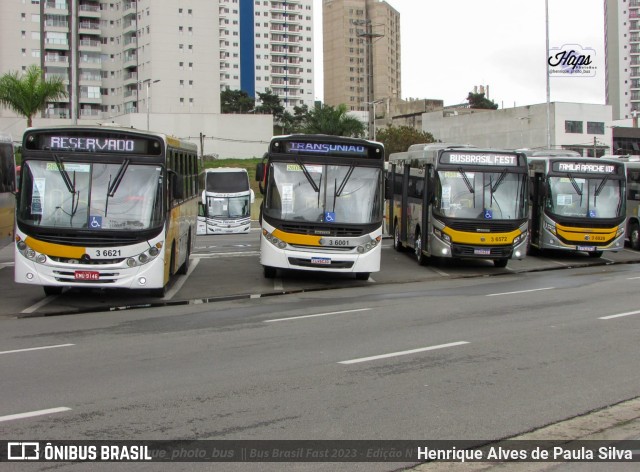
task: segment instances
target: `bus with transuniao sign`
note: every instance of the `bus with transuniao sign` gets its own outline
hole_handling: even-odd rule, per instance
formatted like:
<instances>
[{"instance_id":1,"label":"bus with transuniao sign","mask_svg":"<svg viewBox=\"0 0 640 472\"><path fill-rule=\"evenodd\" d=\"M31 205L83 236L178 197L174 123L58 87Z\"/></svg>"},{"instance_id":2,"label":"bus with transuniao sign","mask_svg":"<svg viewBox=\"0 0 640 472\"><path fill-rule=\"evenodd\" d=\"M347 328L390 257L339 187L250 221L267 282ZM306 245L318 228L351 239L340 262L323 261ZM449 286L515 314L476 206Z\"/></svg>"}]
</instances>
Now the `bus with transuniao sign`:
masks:
<instances>
[{"instance_id":1,"label":"bus with transuniao sign","mask_svg":"<svg viewBox=\"0 0 640 472\"><path fill-rule=\"evenodd\" d=\"M530 249L541 251L549 249L586 252L589 256L597 258L602 256L603 251L624 249L626 200L626 182L624 162L610 159L582 157L574 151L547 150L527 151L531 192Z\"/></svg>"},{"instance_id":2,"label":"bus with transuniao sign","mask_svg":"<svg viewBox=\"0 0 640 472\"><path fill-rule=\"evenodd\" d=\"M521 259L525 257L528 228L527 162L524 154L512 151L480 149L465 145L435 144L414 144L405 152L390 154L386 184L386 224L393 237L393 246L398 252L410 247L420 265L427 263L430 258L479 259L491 260L496 267L505 267L511 258Z\"/></svg>"},{"instance_id":3,"label":"bus with transuniao sign","mask_svg":"<svg viewBox=\"0 0 640 472\"><path fill-rule=\"evenodd\" d=\"M380 271L382 227L384 149L381 143L361 139L320 135L291 135L273 137L263 161L257 167L256 178L260 182L260 189L264 196L260 217L261 230L260 259L266 278L275 278L278 269L290 269L354 274L358 280L368 280L370 273Z\"/></svg>"},{"instance_id":4,"label":"bus with transuniao sign","mask_svg":"<svg viewBox=\"0 0 640 472\"><path fill-rule=\"evenodd\" d=\"M41 285L47 295L61 294L64 287L148 289L156 296L164 296L170 277L176 273L186 273L189 266L189 257L195 242L199 192L197 146L163 134L125 128L94 126L63 126L27 129L24 134L21 175L16 214L15 263L15 282Z\"/></svg>"}]
</instances>

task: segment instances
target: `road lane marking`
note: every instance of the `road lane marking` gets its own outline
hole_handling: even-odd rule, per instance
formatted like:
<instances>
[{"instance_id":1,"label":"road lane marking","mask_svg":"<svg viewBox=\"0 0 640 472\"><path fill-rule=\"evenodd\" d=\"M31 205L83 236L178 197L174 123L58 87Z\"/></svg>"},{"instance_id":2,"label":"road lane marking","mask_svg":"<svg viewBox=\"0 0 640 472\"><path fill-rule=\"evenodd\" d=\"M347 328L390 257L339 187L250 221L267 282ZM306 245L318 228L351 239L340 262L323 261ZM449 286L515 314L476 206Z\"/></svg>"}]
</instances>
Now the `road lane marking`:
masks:
<instances>
[{"instance_id":1,"label":"road lane marking","mask_svg":"<svg viewBox=\"0 0 640 472\"><path fill-rule=\"evenodd\" d=\"M280 291L284 290L283 283L283 279L281 278L276 278L275 280L274 278L273 289L276 291Z\"/></svg>"},{"instance_id":2,"label":"road lane marking","mask_svg":"<svg viewBox=\"0 0 640 472\"><path fill-rule=\"evenodd\" d=\"M640 279L640 277L629 277L631 278L627 278L627 280L635 280Z\"/></svg>"},{"instance_id":3,"label":"road lane marking","mask_svg":"<svg viewBox=\"0 0 640 472\"><path fill-rule=\"evenodd\" d=\"M25 313L25 314L34 312L38 309L52 302L58 298L57 294L56 296L47 296L39 302L21 311L21 313Z\"/></svg>"},{"instance_id":4,"label":"road lane marking","mask_svg":"<svg viewBox=\"0 0 640 472\"><path fill-rule=\"evenodd\" d=\"M200 259L195 258L190 261L189 268L186 274L177 278L177 279L173 286L170 288L162 299L165 300L171 300L183 286L186 282L189 277L195 269L199 263Z\"/></svg>"},{"instance_id":5,"label":"road lane marking","mask_svg":"<svg viewBox=\"0 0 640 472\"><path fill-rule=\"evenodd\" d=\"M4 263L0 263L0 269L7 267L14 267L14 263L12 262L6 262Z\"/></svg>"},{"instance_id":6,"label":"road lane marking","mask_svg":"<svg viewBox=\"0 0 640 472\"><path fill-rule=\"evenodd\" d=\"M467 344L470 342L463 341L455 342L439 345L415 349L404 351L389 353L380 355L337 362L341 364L347 365L366 362L376 360L407 355L428 351L441 349L451 347Z\"/></svg>"},{"instance_id":7,"label":"road lane marking","mask_svg":"<svg viewBox=\"0 0 640 472\"><path fill-rule=\"evenodd\" d=\"M360 308L362 309L357 309L340 311L324 313L298 316L285 318L265 320L263 321L266 323L284 321L295 320L307 318L320 317L333 315L367 311L371 310L371 308Z\"/></svg>"},{"instance_id":8,"label":"road lane marking","mask_svg":"<svg viewBox=\"0 0 640 472\"><path fill-rule=\"evenodd\" d=\"M234 257L238 257L257 256L261 253L258 251L245 251L241 252L226 252L208 253L202 254L192 253L192 258L202 259L203 258L211 258Z\"/></svg>"},{"instance_id":9,"label":"road lane marking","mask_svg":"<svg viewBox=\"0 0 640 472\"><path fill-rule=\"evenodd\" d=\"M509 292L497 293L489 294L485 295L488 297L495 296L499 296L516 294L527 293L546 290L550 290L556 288L554 287L545 287L547 288L542 288L526 290Z\"/></svg>"},{"instance_id":10,"label":"road lane marking","mask_svg":"<svg viewBox=\"0 0 640 472\"><path fill-rule=\"evenodd\" d=\"M427 267L431 270L437 274L444 277L448 277L451 275L447 273L434 267Z\"/></svg>"},{"instance_id":11,"label":"road lane marking","mask_svg":"<svg viewBox=\"0 0 640 472\"><path fill-rule=\"evenodd\" d=\"M53 408L23 413L3 416L0 416L0 422L4 422L14 420L34 417L39 416L46 415L68 411L71 411L71 408L65 407L56 407L58 408Z\"/></svg>"},{"instance_id":12,"label":"road lane marking","mask_svg":"<svg viewBox=\"0 0 640 472\"><path fill-rule=\"evenodd\" d=\"M75 344L63 344L59 345L55 345L38 347L21 349L0 352L0 355L5 354L33 351L51 349L63 347L75 346Z\"/></svg>"},{"instance_id":13,"label":"road lane marking","mask_svg":"<svg viewBox=\"0 0 640 472\"><path fill-rule=\"evenodd\" d=\"M629 316L636 315L640 314L640 311L632 311L634 312L629 312L616 314L602 317L600 317L597 319L606 320L612 319Z\"/></svg>"}]
</instances>

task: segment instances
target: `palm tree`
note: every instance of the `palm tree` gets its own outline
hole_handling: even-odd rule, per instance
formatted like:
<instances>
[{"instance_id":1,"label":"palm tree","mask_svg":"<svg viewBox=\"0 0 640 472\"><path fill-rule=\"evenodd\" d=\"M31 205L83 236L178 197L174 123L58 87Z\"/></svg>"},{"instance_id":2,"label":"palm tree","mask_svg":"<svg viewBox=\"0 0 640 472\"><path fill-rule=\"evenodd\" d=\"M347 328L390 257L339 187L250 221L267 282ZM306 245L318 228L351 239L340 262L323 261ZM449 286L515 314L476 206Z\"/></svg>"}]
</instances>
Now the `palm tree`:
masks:
<instances>
[{"instance_id":1,"label":"palm tree","mask_svg":"<svg viewBox=\"0 0 640 472\"><path fill-rule=\"evenodd\" d=\"M339 136L356 137L363 137L365 133L365 124L358 119L347 114L348 108L344 103L335 107L324 105L317 106L308 112L302 132L309 134L323 134Z\"/></svg>"},{"instance_id":2,"label":"palm tree","mask_svg":"<svg viewBox=\"0 0 640 472\"><path fill-rule=\"evenodd\" d=\"M45 108L48 102L56 101L68 95L65 85L62 78L55 76L45 80L41 69L35 65L30 65L21 77L15 72L8 72L0 77L0 104L27 118L27 128L32 126L32 119L35 114Z\"/></svg>"}]
</instances>

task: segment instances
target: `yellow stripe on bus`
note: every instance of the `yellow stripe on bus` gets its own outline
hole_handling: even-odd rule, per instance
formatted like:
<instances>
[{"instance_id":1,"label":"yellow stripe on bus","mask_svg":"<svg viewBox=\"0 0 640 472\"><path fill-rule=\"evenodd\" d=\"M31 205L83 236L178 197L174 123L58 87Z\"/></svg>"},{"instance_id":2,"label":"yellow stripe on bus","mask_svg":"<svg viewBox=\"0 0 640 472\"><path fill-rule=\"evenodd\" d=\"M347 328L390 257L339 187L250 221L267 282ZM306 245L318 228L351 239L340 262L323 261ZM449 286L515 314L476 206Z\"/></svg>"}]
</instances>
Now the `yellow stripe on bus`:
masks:
<instances>
[{"instance_id":1,"label":"yellow stripe on bus","mask_svg":"<svg viewBox=\"0 0 640 472\"><path fill-rule=\"evenodd\" d=\"M305 235L289 233L276 229L272 234L277 238L287 243L292 244L302 245L309 246L320 246L320 241L322 236Z\"/></svg>"},{"instance_id":2,"label":"yellow stripe on bus","mask_svg":"<svg viewBox=\"0 0 640 472\"><path fill-rule=\"evenodd\" d=\"M50 243L38 240L31 237L26 237L25 242L27 245L36 251L45 255L75 259L79 259L86 253L86 249L83 247L75 247Z\"/></svg>"},{"instance_id":3,"label":"yellow stripe on bus","mask_svg":"<svg viewBox=\"0 0 640 472\"><path fill-rule=\"evenodd\" d=\"M556 231L557 235L567 241L584 243L585 241L596 242L608 242L613 240L617 233L618 227L610 228L574 228L564 227L560 225L556 225Z\"/></svg>"},{"instance_id":4,"label":"yellow stripe on bus","mask_svg":"<svg viewBox=\"0 0 640 472\"><path fill-rule=\"evenodd\" d=\"M457 231L445 226L443 233L449 235L453 243L457 243L477 245L504 245L513 244L514 239L520 235L521 231L516 229L516 230L506 233L476 233Z\"/></svg>"}]
</instances>

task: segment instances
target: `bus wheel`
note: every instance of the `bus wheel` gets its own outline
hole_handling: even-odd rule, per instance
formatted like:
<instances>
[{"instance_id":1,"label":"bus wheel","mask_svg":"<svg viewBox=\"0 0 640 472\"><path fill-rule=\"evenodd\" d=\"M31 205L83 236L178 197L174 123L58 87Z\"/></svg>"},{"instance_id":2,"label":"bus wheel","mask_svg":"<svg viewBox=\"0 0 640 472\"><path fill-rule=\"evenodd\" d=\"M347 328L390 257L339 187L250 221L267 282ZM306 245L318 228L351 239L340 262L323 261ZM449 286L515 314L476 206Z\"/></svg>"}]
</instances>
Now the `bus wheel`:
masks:
<instances>
[{"instance_id":1,"label":"bus wheel","mask_svg":"<svg viewBox=\"0 0 640 472\"><path fill-rule=\"evenodd\" d=\"M500 258L502 259L497 259L493 260L495 268L496 267L503 268L507 266L508 260L508 258Z\"/></svg>"},{"instance_id":2,"label":"bus wheel","mask_svg":"<svg viewBox=\"0 0 640 472\"><path fill-rule=\"evenodd\" d=\"M187 252L185 260L181 267L178 269L177 274L184 275L188 273L190 262L191 237L189 236L187 248Z\"/></svg>"},{"instance_id":3,"label":"bus wheel","mask_svg":"<svg viewBox=\"0 0 640 472\"><path fill-rule=\"evenodd\" d=\"M630 227L629 232L629 236L631 248L635 250L640 250L640 227L637 223L633 223Z\"/></svg>"},{"instance_id":4,"label":"bus wheel","mask_svg":"<svg viewBox=\"0 0 640 472\"><path fill-rule=\"evenodd\" d=\"M423 253L422 250L422 245L421 234L419 230L416 232L415 245L415 253L416 259L419 265L424 265L426 262L426 258Z\"/></svg>"},{"instance_id":5,"label":"bus wheel","mask_svg":"<svg viewBox=\"0 0 640 472\"><path fill-rule=\"evenodd\" d=\"M263 269L264 277L268 279L272 279L276 277L277 273L277 269L275 267L267 266L263 266Z\"/></svg>"},{"instance_id":6,"label":"bus wheel","mask_svg":"<svg viewBox=\"0 0 640 472\"><path fill-rule=\"evenodd\" d=\"M589 257L594 258L599 258L603 255L603 251L593 251L588 253Z\"/></svg>"},{"instance_id":7,"label":"bus wheel","mask_svg":"<svg viewBox=\"0 0 640 472\"><path fill-rule=\"evenodd\" d=\"M396 222L394 226L394 235L393 246L396 251L401 252L402 252L404 248L400 239L400 231L399 227Z\"/></svg>"},{"instance_id":8,"label":"bus wheel","mask_svg":"<svg viewBox=\"0 0 640 472\"><path fill-rule=\"evenodd\" d=\"M59 295L63 292L63 287L55 286L43 286L44 292L46 296L52 296Z\"/></svg>"},{"instance_id":9,"label":"bus wheel","mask_svg":"<svg viewBox=\"0 0 640 472\"><path fill-rule=\"evenodd\" d=\"M370 275L370 273L368 272L359 272L355 274L356 281L357 280L366 281L369 279Z\"/></svg>"}]
</instances>

